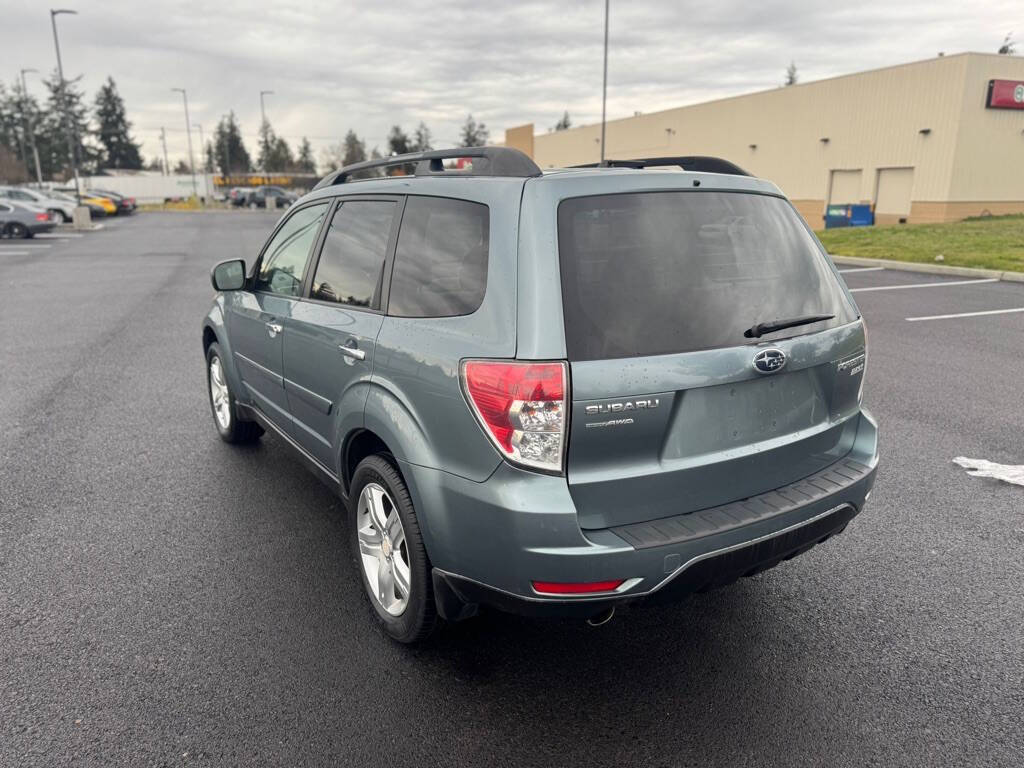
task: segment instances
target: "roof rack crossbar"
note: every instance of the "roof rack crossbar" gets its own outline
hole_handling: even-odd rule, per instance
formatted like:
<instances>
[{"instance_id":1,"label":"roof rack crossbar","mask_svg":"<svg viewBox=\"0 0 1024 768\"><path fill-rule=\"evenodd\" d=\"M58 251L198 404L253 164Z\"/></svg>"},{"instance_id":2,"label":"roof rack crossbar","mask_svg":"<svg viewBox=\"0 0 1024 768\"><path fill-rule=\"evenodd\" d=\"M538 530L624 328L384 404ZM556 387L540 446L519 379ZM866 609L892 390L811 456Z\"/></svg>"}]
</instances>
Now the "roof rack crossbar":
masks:
<instances>
[{"instance_id":1,"label":"roof rack crossbar","mask_svg":"<svg viewBox=\"0 0 1024 768\"><path fill-rule=\"evenodd\" d=\"M601 163L594 163L572 166L576 168L616 167L641 169L650 167L671 166L677 166L686 171L751 176L748 172L731 162L720 158L708 156L687 156L683 157L668 157L642 158L627 160L606 160Z\"/></svg>"},{"instance_id":2,"label":"roof rack crossbar","mask_svg":"<svg viewBox=\"0 0 1024 768\"><path fill-rule=\"evenodd\" d=\"M314 189L365 179L355 179L351 177L364 171L398 166L415 165L415 176L441 175L507 177L518 177L523 178L541 176L541 169L526 155L515 148L483 146L424 151L365 161L349 165L328 174L318 182ZM484 162L474 162L470 170L446 171L442 161L461 158L479 158Z\"/></svg>"}]
</instances>

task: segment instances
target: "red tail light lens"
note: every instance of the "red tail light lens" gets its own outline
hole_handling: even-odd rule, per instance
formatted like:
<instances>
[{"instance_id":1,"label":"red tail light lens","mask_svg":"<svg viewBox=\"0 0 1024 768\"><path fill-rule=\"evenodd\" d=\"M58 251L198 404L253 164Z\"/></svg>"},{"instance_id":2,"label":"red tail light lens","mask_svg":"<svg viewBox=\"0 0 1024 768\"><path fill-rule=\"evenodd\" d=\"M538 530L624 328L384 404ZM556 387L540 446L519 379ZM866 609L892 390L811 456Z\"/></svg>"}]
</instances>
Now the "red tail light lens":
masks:
<instances>
[{"instance_id":1,"label":"red tail light lens","mask_svg":"<svg viewBox=\"0 0 1024 768\"><path fill-rule=\"evenodd\" d=\"M462 364L462 382L468 400L488 436L503 455L513 463L552 472L562 472L566 436L568 371L565 362L522 362L470 360Z\"/></svg>"},{"instance_id":2,"label":"red tail light lens","mask_svg":"<svg viewBox=\"0 0 1024 768\"><path fill-rule=\"evenodd\" d=\"M620 586L624 583L625 579L617 579L597 582L581 583L558 583L533 581L532 586L536 592L547 594L585 594L615 591Z\"/></svg>"},{"instance_id":3,"label":"red tail light lens","mask_svg":"<svg viewBox=\"0 0 1024 768\"><path fill-rule=\"evenodd\" d=\"M37 221L44 222L49 221L49 214L45 213L35 213L35 220Z\"/></svg>"}]
</instances>

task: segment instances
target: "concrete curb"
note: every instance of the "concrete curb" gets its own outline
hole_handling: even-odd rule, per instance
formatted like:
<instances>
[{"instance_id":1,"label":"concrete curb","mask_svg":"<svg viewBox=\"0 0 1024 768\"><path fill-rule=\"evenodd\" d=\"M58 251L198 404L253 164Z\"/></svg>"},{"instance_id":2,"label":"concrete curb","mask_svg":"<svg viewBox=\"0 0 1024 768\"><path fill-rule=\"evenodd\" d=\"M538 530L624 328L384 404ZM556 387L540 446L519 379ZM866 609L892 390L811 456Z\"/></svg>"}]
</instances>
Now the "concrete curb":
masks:
<instances>
[{"instance_id":1,"label":"concrete curb","mask_svg":"<svg viewBox=\"0 0 1024 768\"><path fill-rule=\"evenodd\" d=\"M1016 272L953 266L925 263L855 257L850 257L834 254L829 254L834 263L844 265L874 267L881 267L889 269L952 276L974 277L981 278L996 278L1003 281L1014 282L1024 282L1024 272Z\"/></svg>"}]
</instances>

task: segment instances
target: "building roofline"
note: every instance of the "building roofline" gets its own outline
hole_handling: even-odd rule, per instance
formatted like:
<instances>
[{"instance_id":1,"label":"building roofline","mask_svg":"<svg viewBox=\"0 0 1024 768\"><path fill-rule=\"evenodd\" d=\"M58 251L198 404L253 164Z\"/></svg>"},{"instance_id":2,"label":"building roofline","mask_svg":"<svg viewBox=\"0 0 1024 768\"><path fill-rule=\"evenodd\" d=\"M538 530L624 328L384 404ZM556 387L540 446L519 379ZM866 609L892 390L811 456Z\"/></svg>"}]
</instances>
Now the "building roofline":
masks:
<instances>
[{"instance_id":1,"label":"building roofline","mask_svg":"<svg viewBox=\"0 0 1024 768\"><path fill-rule=\"evenodd\" d=\"M611 124L639 118L662 115L679 110L708 105L775 92L789 88L803 88L841 79L856 77L883 71L915 66L942 60L959 59L965 57L985 57L1003 59L1024 59L1024 56L968 51L962 52L873 68L845 74L835 75L805 82L799 82L790 86L779 86L691 103L640 114L608 119L605 124ZM562 132L567 133L592 127L600 127L600 121L571 127ZM552 135L549 131L545 133L534 133L535 137Z\"/></svg>"}]
</instances>

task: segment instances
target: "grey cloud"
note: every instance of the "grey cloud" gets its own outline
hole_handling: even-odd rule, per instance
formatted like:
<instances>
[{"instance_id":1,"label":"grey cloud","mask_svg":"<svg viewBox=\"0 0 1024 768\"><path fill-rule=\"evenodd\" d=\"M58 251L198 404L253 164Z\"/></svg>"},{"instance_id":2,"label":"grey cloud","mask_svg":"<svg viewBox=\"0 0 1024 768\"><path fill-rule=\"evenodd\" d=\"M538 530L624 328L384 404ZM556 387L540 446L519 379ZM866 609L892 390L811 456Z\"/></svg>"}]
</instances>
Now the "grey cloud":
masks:
<instances>
[{"instance_id":1,"label":"grey cloud","mask_svg":"<svg viewBox=\"0 0 1024 768\"><path fill-rule=\"evenodd\" d=\"M147 157L157 154L159 126L167 127L170 154L184 154L184 122L174 86L188 87L193 116L210 133L220 115L234 108L251 145L259 122L259 89L274 89L266 104L275 129L293 141L308 134L318 146L337 140L352 127L372 145L383 147L390 124L398 123L410 130L423 119L441 145L455 143L463 117L470 111L501 139L503 128L531 121L543 132L567 109L576 123L595 122L600 116L603 0L552 2L473 2L469 0L396 0L386 3L276 2L265 5L229 0L214 4L192 0L152 3L106 0L101 4L63 0L81 15L60 18L61 38L67 74L81 74L90 97L108 73L117 80ZM1018 0L840 3L787 0L699 2L613 2L611 16L608 115L618 117L777 86L790 59L797 63L803 81L965 50L993 51L1008 30L1024 35L1024 8ZM50 71L55 64L46 5L0 0L7 80L23 66Z\"/></svg>"}]
</instances>

